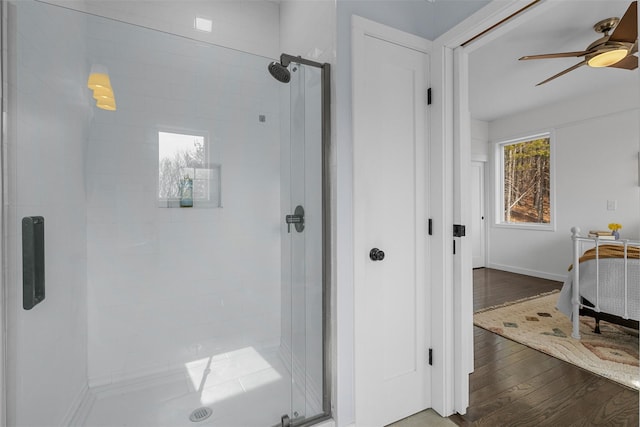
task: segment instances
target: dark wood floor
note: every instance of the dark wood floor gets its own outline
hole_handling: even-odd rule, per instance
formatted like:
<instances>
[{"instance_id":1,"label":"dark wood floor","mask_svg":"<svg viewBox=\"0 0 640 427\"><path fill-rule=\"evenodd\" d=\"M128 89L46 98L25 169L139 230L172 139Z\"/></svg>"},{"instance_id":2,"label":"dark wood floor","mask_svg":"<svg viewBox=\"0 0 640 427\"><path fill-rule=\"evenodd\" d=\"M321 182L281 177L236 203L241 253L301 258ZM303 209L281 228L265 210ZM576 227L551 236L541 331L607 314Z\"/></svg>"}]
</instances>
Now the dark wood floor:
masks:
<instances>
[{"instance_id":1,"label":"dark wood floor","mask_svg":"<svg viewBox=\"0 0 640 427\"><path fill-rule=\"evenodd\" d=\"M574 426L639 426L639 396L638 392L490 332L474 326L475 370L470 377L470 405L466 414L448 417L459 426L551 426L555 427ZM490 269L474 269L474 310L491 306L560 288L562 283Z\"/></svg>"}]
</instances>

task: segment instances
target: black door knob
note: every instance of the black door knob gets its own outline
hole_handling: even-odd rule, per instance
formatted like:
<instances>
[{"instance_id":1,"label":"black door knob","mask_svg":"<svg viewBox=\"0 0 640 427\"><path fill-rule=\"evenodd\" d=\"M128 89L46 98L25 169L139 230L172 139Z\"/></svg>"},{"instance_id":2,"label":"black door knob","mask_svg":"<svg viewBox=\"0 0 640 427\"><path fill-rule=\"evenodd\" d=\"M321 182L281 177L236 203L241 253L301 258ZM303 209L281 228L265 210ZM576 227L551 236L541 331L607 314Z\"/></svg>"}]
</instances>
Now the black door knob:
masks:
<instances>
[{"instance_id":1,"label":"black door knob","mask_svg":"<svg viewBox=\"0 0 640 427\"><path fill-rule=\"evenodd\" d=\"M385 255L384 251L381 250L377 248L374 248L370 250L369 256L372 261L381 261L384 259Z\"/></svg>"}]
</instances>

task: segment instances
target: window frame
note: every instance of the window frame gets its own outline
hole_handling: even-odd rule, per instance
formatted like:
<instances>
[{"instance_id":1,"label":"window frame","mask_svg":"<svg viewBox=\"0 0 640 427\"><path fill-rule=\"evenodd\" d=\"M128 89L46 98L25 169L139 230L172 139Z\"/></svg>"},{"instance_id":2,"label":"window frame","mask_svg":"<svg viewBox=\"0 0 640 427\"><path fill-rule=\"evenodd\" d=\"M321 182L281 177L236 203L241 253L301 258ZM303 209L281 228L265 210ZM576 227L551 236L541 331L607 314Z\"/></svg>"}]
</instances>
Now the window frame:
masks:
<instances>
[{"instance_id":1,"label":"window frame","mask_svg":"<svg viewBox=\"0 0 640 427\"><path fill-rule=\"evenodd\" d=\"M494 174L495 178L494 193L494 199L495 205L493 226L498 228L531 230L542 231L556 231L557 218L556 211L555 186L555 134L554 129L528 134L514 138L500 140L494 143ZM524 223L504 222L504 152L503 147L519 143L535 140L541 138L549 138L550 153L549 164L549 199L550 223Z\"/></svg>"},{"instance_id":2,"label":"window frame","mask_svg":"<svg viewBox=\"0 0 640 427\"><path fill-rule=\"evenodd\" d=\"M207 199L193 197L193 208L217 208L222 207L221 196L221 165L218 163L211 163L211 157L213 152L211 139L208 131L170 127L157 127L155 134L157 153L155 162L156 170L156 202L159 207L172 208L180 208L180 197L170 198L161 198L159 194L160 184L160 160L159 156L160 144L160 133L166 133L202 137L204 142L205 164L211 170L217 169L218 177L217 183L218 185L218 200L213 200L212 187L215 181L210 182L209 194Z\"/></svg>"}]
</instances>

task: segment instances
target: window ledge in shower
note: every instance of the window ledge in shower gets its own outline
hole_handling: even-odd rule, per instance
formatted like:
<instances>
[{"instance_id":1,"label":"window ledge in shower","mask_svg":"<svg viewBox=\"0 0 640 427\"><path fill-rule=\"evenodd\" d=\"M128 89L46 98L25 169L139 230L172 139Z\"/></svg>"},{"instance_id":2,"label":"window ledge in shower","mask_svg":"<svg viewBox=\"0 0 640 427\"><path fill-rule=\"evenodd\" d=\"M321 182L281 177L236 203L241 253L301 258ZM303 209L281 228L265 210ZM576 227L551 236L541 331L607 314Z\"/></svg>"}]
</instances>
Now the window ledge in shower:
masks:
<instances>
[{"instance_id":1,"label":"window ledge in shower","mask_svg":"<svg viewBox=\"0 0 640 427\"><path fill-rule=\"evenodd\" d=\"M220 204L208 202L200 201L194 201L192 206L180 206L180 199L174 200L159 200L157 206L160 208L169 208L192 209L216 209L224 207Z\"/></svg>"},{"instance_id":2,"label":"window ledge in shower","mask_svg":"<svg viewBox=\"0 0 640 427\"><path fill-rule=\"evenodd\" d=\"M159 208L205 208L209 209L222 207L221 196L221 164L209 163L204 165L199 165L195 167L188 167L182 166L172 173L170 178L166 179L169 184L163 184L163 178L160 174L159 185L160 189L165 188L165 191L159 190L160 196L157 200ZM181 199L179 196L182 192L182 188L184 181L179 177L188 177L190 182L189 188L191 195L191 202L192 206L181 206ZM172 191L166 191L167 186Z\"/></svg>"},{"instance_id":3,"label":"window ledge in shower","mask_svg":"<svg viewBox=\"0 0 640 427\"><path fill-rule=\"evenodd\" d=\"M335 427L336 425L335 421L333 418L329 418L329 419L322 421L316 424L313 424L313 427Z\"/></svg>"},{"instance_id":4,"label":"window ledge in shower","mask_svg":"<svg viewBox=\"0 0 640 427\"><path fill-rule=\"evenodd\" d=\"M208 130L176 130L176 128L166 129L158 129L158 164L157 199L159 207L176 208L180 207L213 208L221 207L221 164L213 162L214 157ZM188 202L181 205L180 200Z\"/></svg>"}]
</instances>

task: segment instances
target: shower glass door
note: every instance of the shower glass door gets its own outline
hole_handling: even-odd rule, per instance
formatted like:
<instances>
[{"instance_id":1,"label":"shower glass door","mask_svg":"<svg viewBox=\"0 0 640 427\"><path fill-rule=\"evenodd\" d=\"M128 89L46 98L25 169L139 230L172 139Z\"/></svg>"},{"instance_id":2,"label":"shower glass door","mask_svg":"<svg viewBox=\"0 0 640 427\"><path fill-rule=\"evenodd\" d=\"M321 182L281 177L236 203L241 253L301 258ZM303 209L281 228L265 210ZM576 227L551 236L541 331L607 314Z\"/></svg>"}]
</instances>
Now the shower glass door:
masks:
<instances>
[{"instance_id":1,"label":"shower glass door","mask_svg":"<svg viewBox=\"0 0 640 427\"><path fill-rule=\"evenodd\" d=\"M291 63L291 84L278 83L266 70L271 59L40 2L23 0L3 2L3 107L6 129L3 139L5 273L7 328L6 377L8 426L186 426L202 420L203 425L255 427L305 423L323 413L323 248L321 82L319 69ZM287 224L287 215L305 220ZM34 238L41 226L45 230L40 241Z\"/></svg>"},{"instance_id":2,"label":"shower glass door","mask_svg":"<svg viewBox=\"0 0 640 427\"><path fill-rule=\"evenodd\" d=\"M323 262L322 241L323 237L322 206L322 122L321 100L322 90L321 72L319 68L294 63L289 66L291 76L289 97L290 119L289 147L286 151L289 176L287 180L289 184L288 210L293 213L304 212L303 227L288 226L286 231L289 237L290 253L283 256L286 265L282 272L291 272L286 281L290 287L290 300L282 305L291 311L286 314L291 323L291 329L286 334L290 339L292 375L292 420L299 424L322 413L323 367L323 317L322 313L323 291Z\"/></svg>"}]
</instances>

